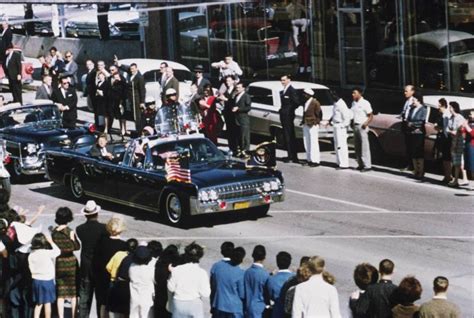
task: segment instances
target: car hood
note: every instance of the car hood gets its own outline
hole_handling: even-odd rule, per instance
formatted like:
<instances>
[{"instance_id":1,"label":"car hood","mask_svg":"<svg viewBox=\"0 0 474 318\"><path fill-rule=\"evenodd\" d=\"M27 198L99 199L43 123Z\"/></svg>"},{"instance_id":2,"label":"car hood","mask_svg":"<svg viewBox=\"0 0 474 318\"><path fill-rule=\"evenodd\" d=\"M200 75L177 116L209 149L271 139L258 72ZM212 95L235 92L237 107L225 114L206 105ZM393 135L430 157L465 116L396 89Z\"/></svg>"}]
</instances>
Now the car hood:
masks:
<instances>
[{"instance_id":1,"label":"car hood","mask_svg":"<svg viewBox=\"0 0 474 318\"><path fill-rule=\"evenodd\" d=\"M247 181L264 179L272 177L276 175L274 171L251 171L246 169L244 163L233 163L232 165L226 162L222 162L218 163L211 163L200 166L191 167L191 176L192 182L200 188L203 188L218 185Z\"/></svg>"},{"instance_id":2,"label":"car hood","mask_svg":"<svg viewBox=\"0 0 474 318\"><path fill-rule=\"evenodd\" d=\"M24 142L43 143L47 145L54 143L54 141L64 140L82 133L78 130L68 130L60 128L50 129L52 128L37 128L33 129L32 127L20 127L18 128L8 128L3 130L2 132L4 136L3 138L16 140L20 142Z\"/></svg>"}]
</instances>

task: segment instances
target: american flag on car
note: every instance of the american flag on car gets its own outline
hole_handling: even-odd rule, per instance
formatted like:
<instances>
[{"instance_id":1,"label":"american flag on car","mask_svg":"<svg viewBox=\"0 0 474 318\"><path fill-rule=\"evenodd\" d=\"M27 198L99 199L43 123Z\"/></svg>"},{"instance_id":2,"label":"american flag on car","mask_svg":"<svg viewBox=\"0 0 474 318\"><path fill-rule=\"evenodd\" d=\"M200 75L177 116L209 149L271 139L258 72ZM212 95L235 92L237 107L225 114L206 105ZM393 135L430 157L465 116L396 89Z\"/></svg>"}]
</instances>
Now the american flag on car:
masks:
<instances>
[{"instance_id":1,"label":"american flag on car","mask_svg":"<svg viewBox=\"0 0 474 318\"><path fill-rule=\"evenodd\" d=\"M165 166L166 174L166 178L168 182L174 181L178 182L191 183L191 172L189 168L189 158L188 154L171 153L167 156Z\"/></svg>"}]
</instances>

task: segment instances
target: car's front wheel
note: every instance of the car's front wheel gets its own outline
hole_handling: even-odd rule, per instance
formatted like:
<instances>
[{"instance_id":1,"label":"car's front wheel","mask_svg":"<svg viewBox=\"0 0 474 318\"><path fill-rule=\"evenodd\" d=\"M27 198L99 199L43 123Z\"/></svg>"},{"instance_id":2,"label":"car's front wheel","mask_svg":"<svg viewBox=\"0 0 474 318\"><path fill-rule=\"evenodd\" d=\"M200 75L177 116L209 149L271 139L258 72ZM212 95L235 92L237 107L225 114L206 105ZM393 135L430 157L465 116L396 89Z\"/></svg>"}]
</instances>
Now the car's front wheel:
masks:
<instances>
[{"instance_id":1,"label":"car's front wheel","mask_svg":"<svg viewBox=\"0 0 474 318\"><path fill-rule=\"evenodd\" d=\"M189 213L189 209L186 201L181 198L176 192L172 191L166 193L163 206L167 223L177 226L182 226L187 222Z\"/></svg>"},{"instance_id":2,"label":"car's front wheel","mask_svg":"<svg viewBox=\"0 0 474 318\"><path fill-rule=\"evenodd\" d=\"M83 185L81 179L77 175L73 173L70 177L69 180L69 187L71 195L76 199L79 200L83 199L85 195L84 194L84 190Z\"/></svg>"},{"instance_id":3,"label":"car's front wheel","mask_svg":"<svg viewBox=\"0 0 474 318\"><path fill-rule=\"evenodd\" d=\"M21 183L22 179L23 179L24 175L22 174L21 165L18 159L13 159L11 163L7 166L13 182L16 183Z\"/></svg>"},{"instance_id":4,"label":"car's front wheel","mask_svg":"<svg viewBox=\"0 0 474 318\"><path fill-rule=\"evenodd\" d=\"M8 194L8 197L10 197L11 191L11 187L10 178L2 178L0 182L0 184L1 188L5 190Z\"/></svg>"}]
</instances>

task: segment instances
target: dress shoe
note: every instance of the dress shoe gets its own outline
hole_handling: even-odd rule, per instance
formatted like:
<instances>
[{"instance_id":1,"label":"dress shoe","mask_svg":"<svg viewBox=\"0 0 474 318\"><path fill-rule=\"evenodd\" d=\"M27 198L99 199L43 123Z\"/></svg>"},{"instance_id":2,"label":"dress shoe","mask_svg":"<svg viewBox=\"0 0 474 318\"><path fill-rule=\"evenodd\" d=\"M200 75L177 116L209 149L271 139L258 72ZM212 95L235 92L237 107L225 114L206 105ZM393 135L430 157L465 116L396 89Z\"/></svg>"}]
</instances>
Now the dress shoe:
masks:
<instances>
[{"instance_id":1,"label":"dress shoe","mask_svg":"<svg viewBox=\"0 0 474 318\"><path fill-rule=\"evenodd\" d=\"M286 157L282 158L282 160L285 164L286 163L290 162L290 158L289 157Z\"/></svg>"},{"instance_id":2,"label":"dress shoe","mask_svg":"<svg viewBox=\"0 0 474 318\"><path fill-rule=\"evenodd\" d=\"M360 170L362 172L367 172L372 170L372 168L367 168L365 167Z\"/></svg>"},{"instance_id":3,"label":"dress shoe","mask_svg":"<svg viewBox=\"0 0 474 318\"><path fill-rule=\"evenodd\" d=\"M349 167L336 167L336 170L345 170L349 169Z\"/></svg>"},{"instance_id":4,"label":"dress shoe","mask_svg":"<svg viewBox=\"0 0 474 318\"><path fill-rule=\"evenodd\" d=\"M313 162L309 162L308 165L310 167L317 167L321 164Z\"/></svg>"},{"instance_id":5,"label":"dress shoe","mask_svg":"<svg viewBox=\"0 0 474 318\"><path fill-rule=\"evenodd\" d=\"M299 159L292 159L291 161L294 163L299 164L300 164L300 163Z\"/></svg>"}]
</instances>

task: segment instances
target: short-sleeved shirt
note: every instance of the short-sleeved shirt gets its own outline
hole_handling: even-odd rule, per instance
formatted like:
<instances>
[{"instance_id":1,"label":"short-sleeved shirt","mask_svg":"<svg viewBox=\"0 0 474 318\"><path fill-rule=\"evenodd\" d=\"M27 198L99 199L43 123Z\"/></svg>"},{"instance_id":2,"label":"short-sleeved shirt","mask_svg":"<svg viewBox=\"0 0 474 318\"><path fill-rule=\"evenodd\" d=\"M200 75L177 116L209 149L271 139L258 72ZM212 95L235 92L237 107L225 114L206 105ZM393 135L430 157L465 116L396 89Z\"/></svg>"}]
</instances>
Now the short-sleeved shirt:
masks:
<instances>
[{"instance_id":1,"label":"short-sleeved shirt","mask_svg":"<svg viewBox=\"0 0 474 318\"><path fill-rule=\"evenodd\" d=\"M362 97L357 101L353 101L351 109L353 113L353 119L355 124L362 124L367 120L369 113L370 115L373 111L370 102L369 102Z\"/></svg>"}]
</instances>

